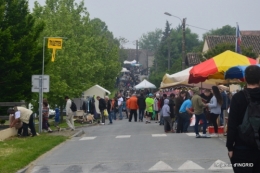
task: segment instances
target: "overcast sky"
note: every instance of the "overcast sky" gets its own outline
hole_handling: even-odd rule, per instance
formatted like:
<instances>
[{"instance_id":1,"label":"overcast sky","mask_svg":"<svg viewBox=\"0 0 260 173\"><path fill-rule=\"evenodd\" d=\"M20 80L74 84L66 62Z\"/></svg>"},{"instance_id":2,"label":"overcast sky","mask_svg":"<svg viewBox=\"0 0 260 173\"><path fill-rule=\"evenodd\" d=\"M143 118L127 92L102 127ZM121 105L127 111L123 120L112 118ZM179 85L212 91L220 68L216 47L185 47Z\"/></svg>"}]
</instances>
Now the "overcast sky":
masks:
<instances>
[{"instance_id":1,"label":"overcast sky","mask_svg":"<svg viewBox=\"0 0 260 173\"><path fill-rule=\"evenodd\" d=\"M90 18L99 18L107 24L109 30L112 31L115 37L123 37L130 41L124 46L127 48L134 48L135 46L133 43L141 37L146 32L153 31L157 28L164 29L166 21L167 19L173 28L174 28L181 23L180 19L164 15L164 12L168 12L180 18L187 18L186 24L209 30L220 28L225 25L236 26L236 22L238 22L240 30L260 30L260 22L259 18L260 14L260 0L254 0L248 1L244 0L84 0L85 5L90 14ZM202 34L206 32L205 30L190 27L191 31L199 35L200 39L202 38ZM35 0L29 0L30 9L33 8ZM45 0L37 0L41 5L45 5ZM82 0L75 0L76 2L80 2Z\"/></svg>"}]
</instances>

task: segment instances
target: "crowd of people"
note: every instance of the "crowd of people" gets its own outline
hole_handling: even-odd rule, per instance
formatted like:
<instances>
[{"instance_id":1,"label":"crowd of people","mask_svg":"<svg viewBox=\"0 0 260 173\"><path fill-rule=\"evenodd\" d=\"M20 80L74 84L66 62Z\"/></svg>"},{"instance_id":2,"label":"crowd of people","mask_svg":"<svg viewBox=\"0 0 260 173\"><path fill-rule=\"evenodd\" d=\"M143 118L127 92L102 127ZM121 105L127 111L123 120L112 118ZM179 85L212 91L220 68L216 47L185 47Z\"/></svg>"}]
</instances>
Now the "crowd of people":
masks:
<instances>
[{"instance_id":1,"label":"crowd of people","mask_svg":"<svg viewBox=\"0 0 260 173\"><path fill-rule=\"evenodd\" d=\"M97 96L96 98L99 103L99 108L101 115L101 124L104 125L107 115L109 120L109 124L113 124L113 120L124 120L123 112L125 112L125 117L130 122L143 122L145 118L145 124L150 124L152 119L160 125L164 125L164 131L167 133L186 133L189 131L190 121L194 114L196 119L194 127L196 138L208 138L218 135L218 126L224 125L224 112L229 108L227 138L226 146L228 150L228 155L232 164L243 163L253 163L250 167L233 167L235 172L260 172L260 139L259 141L260 129L259 117L260 111L259 107L260 99L260 66L251 65L245 69L245 77L246 85L243 90L239 91L234 95L229 92L222 89L217 86L212 86L212 88L201 91L197 86L189 89L185 88L173 88L170 95L165 94L162 90L154 93L147 89L136 92L128 92L124 90L119 91L111 100L108 96L103 97ZM30 129L31 136L37 136L33 120L33 112L29 109L20 106L16 106L7 110L10 115L10 127L14 127L18 129L18 135L25 137L30 135L27 129ZM75 130L73 118L76 112L71 109L72 101L66 95L66 121L71 130ZM42 128L48 132L52 131L48 122L48 112L49 108L47 100L43 100L43 116ZM214 134L211 135L207 134L207 126L211 124L214 128ZM255 120L253 123L247 120L249 116ZM203 128L201 135L199 125ZM251 128L251 131L243 132ZM246 110L253 110L256 112L248 111ZM57 123L55 127L59 128Z\"/></svg>"}]
</instances>

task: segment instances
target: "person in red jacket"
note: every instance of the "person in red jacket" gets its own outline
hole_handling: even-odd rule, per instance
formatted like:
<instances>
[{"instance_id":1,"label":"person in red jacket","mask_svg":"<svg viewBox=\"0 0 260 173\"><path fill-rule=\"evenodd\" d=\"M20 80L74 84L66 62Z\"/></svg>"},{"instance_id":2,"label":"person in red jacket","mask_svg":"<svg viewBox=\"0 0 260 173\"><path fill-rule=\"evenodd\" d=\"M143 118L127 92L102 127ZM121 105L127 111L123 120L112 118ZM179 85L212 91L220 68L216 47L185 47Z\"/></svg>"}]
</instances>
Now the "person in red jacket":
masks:
<instances>
[{"instance_id":1,"label":"person in red jacket","mask_svg":"<svg viewBox=\"0 0 260 173\"><path fill-rule=\"evenodd\" d=\"M131 122L133 114L134 114L134 119L136 123L137 121L137 113L138 107L136 94L133 94L132 97L131 96L127 102L128 109L130 109L129 122Z\"/></svg>"}]
</instances>

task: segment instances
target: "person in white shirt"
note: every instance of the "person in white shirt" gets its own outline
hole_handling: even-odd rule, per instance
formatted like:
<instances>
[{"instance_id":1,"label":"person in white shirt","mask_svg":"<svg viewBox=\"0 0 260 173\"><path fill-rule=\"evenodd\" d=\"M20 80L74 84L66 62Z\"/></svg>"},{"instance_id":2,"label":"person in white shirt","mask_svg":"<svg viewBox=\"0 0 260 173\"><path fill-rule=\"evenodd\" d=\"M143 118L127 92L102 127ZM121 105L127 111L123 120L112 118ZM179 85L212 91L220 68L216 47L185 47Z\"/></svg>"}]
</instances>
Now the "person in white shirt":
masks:
<instances>
[{"instance_id":1,"label":"person in white shirt","mask_svg":"<svg viewBox=\"0 0 260 173\"><path fill-rule=\"evenodd\" d=\"M71 98L70 100L68 96L65 96L66 104L66 109L65 107L66 111L66 122L73 132L75 129L74 122L73 117L74 119L74 114L71 109L71 105L72 103Z\"/></svg>"},{"instance_id":2,"label":"person in white shirt","mask_svg":"<svg viewBox=\"0 0 260 173\"><path fill-rule=\"evenodd\" d=\"M123 118L122 114L123 104L123 99L121 95L122 94L118 94L118 104L119 116L119 120L122 120Z\"/></svg>"},{"instance_id":3,"label":"person in white shirt","mask_svg":"<svg viewBox=\"0 0 260 173\"><path fill-rule=\"evenodd\" d=\"M10 114L14 114L15 118L15 120L10 124L10 128L15 127L15 124L16 126L17 122L22 121L23 123L22 130L23 128L23 137L25 137L29 136L28 133L28 126L31 129L32 137L35 136L36 136L36 132L35 127L33 121L33 112L29 109L23 107L15 106L11 111L10 109Z\"/></svg>"}]
</instances>

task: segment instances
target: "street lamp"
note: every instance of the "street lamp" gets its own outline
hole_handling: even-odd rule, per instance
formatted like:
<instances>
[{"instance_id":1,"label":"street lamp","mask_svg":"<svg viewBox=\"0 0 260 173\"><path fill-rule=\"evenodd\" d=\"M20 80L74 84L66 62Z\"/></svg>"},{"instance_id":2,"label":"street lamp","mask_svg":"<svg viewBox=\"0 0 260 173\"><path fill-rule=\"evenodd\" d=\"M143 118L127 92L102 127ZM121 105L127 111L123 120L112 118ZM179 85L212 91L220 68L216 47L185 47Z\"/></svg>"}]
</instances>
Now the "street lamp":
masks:
<instances>
[{"instance_id":1,"label":"street lamp","mask_svg":"<svg viewBox=\"0 0 260 173\"><path fill-rule=\"evenodd\" d=\"M43 98L43 94L44 78L43 80L44 76L44 66L45 50L45 39L52 38L56 38L67 39L67 37L43 37L43 55L42 70L42 75L40 77L39 82L40 86L39 89L40 87L39 96L39 133L42 132L42 108L43 104L42 106Z\"/></svg>"},{"instance_id":2,"label":"street lamp","mask_svg":"<svg viewBox=\"0 0 260 173\"><path fill-rule=\"evenodd\" d=\"M185 28L186 18L181 19L180 17L176 16L173 15L167 12L166 12L163 14L177 18L181 21L182 25L182 70L186 69L185 68Z\"/></svg>"}]
</instances>

